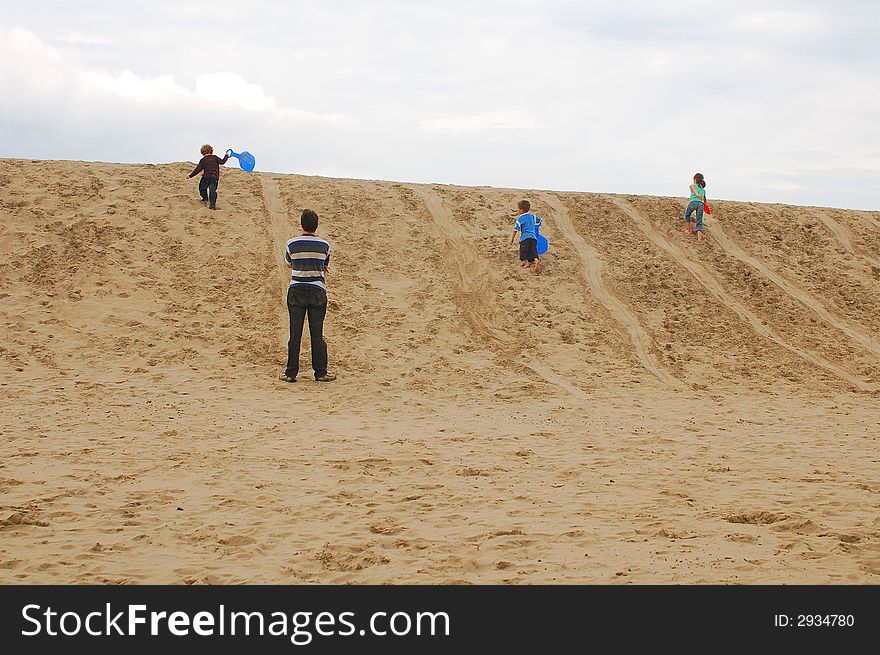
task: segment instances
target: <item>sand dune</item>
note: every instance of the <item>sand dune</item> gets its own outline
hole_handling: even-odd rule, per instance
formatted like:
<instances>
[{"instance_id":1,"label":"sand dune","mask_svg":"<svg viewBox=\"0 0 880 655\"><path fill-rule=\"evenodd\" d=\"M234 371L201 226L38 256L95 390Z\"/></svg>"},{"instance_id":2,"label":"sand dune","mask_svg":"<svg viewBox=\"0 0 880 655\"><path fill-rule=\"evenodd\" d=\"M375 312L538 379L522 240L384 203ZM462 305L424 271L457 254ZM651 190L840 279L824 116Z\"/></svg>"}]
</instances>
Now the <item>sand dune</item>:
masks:
<instances>
[{"instance_id":1,"label":"sand dune","mask_svg":"<svg viewBox=\"0 0 880 655\"><path fill-rule=\"evenodd\" d=\"M877 583L880 572L880 213L714 200L703 245L683 235L681 198L422 185L224 170L217 213L200 204L188 164L142 165L0 160L0 201L3 211L0 269L0 371L2 378L0 489L0 580L7 583L332 583ZM280 251L306 206L321 215L320 233L334 244L326 332L336 384L309 381L307 338L299 385L277 381L286 353L286 274ZM519 268L509 239L512 208L521 196L531 200L551 244L541 276Z\"/></svg>"}]
</instances>

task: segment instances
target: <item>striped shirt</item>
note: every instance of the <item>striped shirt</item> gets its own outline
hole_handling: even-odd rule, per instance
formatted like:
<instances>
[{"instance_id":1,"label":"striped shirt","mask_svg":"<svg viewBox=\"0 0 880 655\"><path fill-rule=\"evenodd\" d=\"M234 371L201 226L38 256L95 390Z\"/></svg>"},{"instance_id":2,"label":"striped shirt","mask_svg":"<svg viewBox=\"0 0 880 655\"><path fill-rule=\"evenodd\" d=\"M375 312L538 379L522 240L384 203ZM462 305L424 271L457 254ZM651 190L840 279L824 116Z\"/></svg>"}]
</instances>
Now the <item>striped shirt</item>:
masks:
<instances>
[{"instance_id":1,"label":"striped shirt","mask_svg":"<svg viewBox=\"0 0 880 655\"><path fill-rule=\"evenodd\" d=\"M290 286L306 286L318 287L326 292L324 277L324 270L330 263L330 243L312 234L304 234L288 240L285 250L285 261L292 266L292 272Z\"/></svg>"}]
</instances>

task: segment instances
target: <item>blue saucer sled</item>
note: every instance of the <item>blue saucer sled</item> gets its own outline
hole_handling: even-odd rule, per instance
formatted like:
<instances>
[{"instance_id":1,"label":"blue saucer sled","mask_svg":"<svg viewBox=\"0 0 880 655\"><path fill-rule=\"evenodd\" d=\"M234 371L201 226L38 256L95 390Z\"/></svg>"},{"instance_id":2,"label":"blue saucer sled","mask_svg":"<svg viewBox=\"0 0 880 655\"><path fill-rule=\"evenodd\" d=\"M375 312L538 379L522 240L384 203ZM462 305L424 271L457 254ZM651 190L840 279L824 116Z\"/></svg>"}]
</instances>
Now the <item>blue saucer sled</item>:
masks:
<instances>
[{"instance_id":1,"label":"blue saucer sled","mask_svg":"<svg viewBox=\"0 0 880 655\"><path fill-rule=\"evenodd\" d=\"M546 237L544 237L538 230L537 235L537 242L536 246L538 255L542 255L548 252L549 248L549 243Z\"/></svg>"},{"instance_id":2,"label":"blue saucer sled","mask_svg":"<svg viewBox=\"0 0 880 655\"><path fill-rule=\"evenodd\" d=\"M241 169L249 173L253 171L255 167L255 159L253 155L246 151L239 153L235 152L228 148L227 152L230 156L238 158Z\"/></svg>"}]
</instances>

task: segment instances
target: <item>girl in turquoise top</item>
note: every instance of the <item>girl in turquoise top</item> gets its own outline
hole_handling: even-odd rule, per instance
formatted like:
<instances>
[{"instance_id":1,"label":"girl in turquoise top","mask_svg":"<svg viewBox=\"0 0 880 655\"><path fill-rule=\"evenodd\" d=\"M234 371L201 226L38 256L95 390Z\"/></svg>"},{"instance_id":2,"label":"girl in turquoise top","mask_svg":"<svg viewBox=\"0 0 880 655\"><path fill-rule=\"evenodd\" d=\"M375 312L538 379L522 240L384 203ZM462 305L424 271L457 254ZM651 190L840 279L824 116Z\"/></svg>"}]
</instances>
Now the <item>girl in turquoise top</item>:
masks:
<instances>
[{"instance_id":1,"label":"girl in turquoise top","mask_svg":"<svg viewBox=\"0 0 880 655\"><path fill-rule=\"evenodd\" d=\"M706 201L706 183L704 177L701 173L696 173L690 186L691 196L684 214L684 219L687 223L687 235L695 234L691 224L692 223L691 214L696 211L695 229L698 241L702 243L703 237L703 224L702 224L704 209L704 205Z\"/></svg>"}]
</instances>

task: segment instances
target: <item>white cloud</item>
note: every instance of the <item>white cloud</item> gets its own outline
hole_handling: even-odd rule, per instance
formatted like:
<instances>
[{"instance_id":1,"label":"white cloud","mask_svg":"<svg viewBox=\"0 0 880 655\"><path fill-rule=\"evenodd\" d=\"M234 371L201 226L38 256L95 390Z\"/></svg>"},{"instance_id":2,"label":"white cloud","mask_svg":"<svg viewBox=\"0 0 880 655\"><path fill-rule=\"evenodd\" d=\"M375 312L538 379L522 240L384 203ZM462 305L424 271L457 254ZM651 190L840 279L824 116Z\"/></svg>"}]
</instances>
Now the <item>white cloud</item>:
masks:
<instances>
[{"instance_id":1,"label":"white cloud","mask_svg":"<svg viewBox=\"0 0 880 655\"><path fill-rule=\"evenodd\" d=\"M248 82L238 74L227 71L203 74L196 79L194 97L218 105L234 105L250 112L265 113L287 120L298 122L318 121L334 124L351 124L351 118L338 113L321 114L290 107L279 107L276 98L266 95L262 86Z\"/></svg>"},{"instance_id":2,"label":"white cloud","mask_svg":"<svg viewBox=\"0 0 880 655\"><path fill-rule=\"evenodd\" d=\"M236 73L225 71L201 74L196 78L193 90L178 83L173 75L142 76L128 69L115 73L89 69L82 63L40 40L35 34L20 27L7 31L0 28L0 77L7 91L25 97L32 96L35 90L55 95L59 101L62 97L69 111L72 99L97 109L110 97L163 107L176 106L183 112L198 111L207 105L224 105L228 109L245 111L284 121L344 123L350 119L338 113L321 114L292 107L280 107L274 97L266 94L262 86L249 82Z\"/></svg>"},{"instance_id":3,"label":"white cloud","mask_svg":"<svg viewBox=\"0 0 880 655\"><path fill-rule=\"evenodd\" d=\"M43 43L35 34L18 26L8 30L0 29L0 73L3 79L17 78L24 79L32 86L41 86L65 79L68 66L66 59L60 51Z\"/></svg>"},{"instance_id":4,"label":"white cloud","mask_svg":"<svg viewBox=\"0 0 880 655\"><path fill-rule=\"evenodd\" d=\"M794 182L776 181L778 182L772 182L760 185L760 188L770 190L793 191L802 189L802 185L798 183Z\"/></svg>"},{"instance_id":5,"label":"white cloud","mask_svg":"<svg viewBox=\"0 0 880 655\"><path fill-rule=\"evenodd\" d=\"M260 85L249 83L240 76L230 71L220 72L200 75L196 80L194 96L213 103L235 104L249 111L274 111L278 108L275 98L267 96Z\"/></svg>"},{"instance_id":6,"label":"white cloud","mask_svg":"<svg viewBox=\"0 0 880 655\"><path fill-rule=\"evenodd\" d=\"M831 22L827 15L816 12L789 10L768 10L745 13L737 17L732 25L743 33L758 33L778 37L819 37L829 32Z\"/></svg>"},{"instance_id":7,"label":"white cloud","mask_svg":"<svg viewBox=\"0 0 880 655\"><path fill-rule=\"evenodd\" d=\"M84 34L79 32L68 32L57 39L59 41L76 45L99 46L113 45L115 41L111 39L104 37Z\"/></svg>"},{"instance_id":8,"label":"white cloud","mask_svg":"<svg viewBox=\"0 0 880 655\"><path fill-rule=\"evenodd\" d=\"M434 118L419 120L418 125L421 129L446 132L466 132L501 129L534 129L535 123L530 117L521 112L515 111L492 111L478 114L453 116L442 116Z\"/></svg>"},{"instance_id":9,"label":"white cloud","mask_svg":"<svg viewBox=\"0 0 880 655\"><path fill-rule=\"evenodd\" d=\"M187 99L187 92L175 83L173 76L166 75L151 79L142 78L129 70L125 70L117 75L87 71L79 71L79 89L86 94L92 94L97 91L115 95L124 98L145 102L168 103Z\"/></svg>"}]
</instances>

